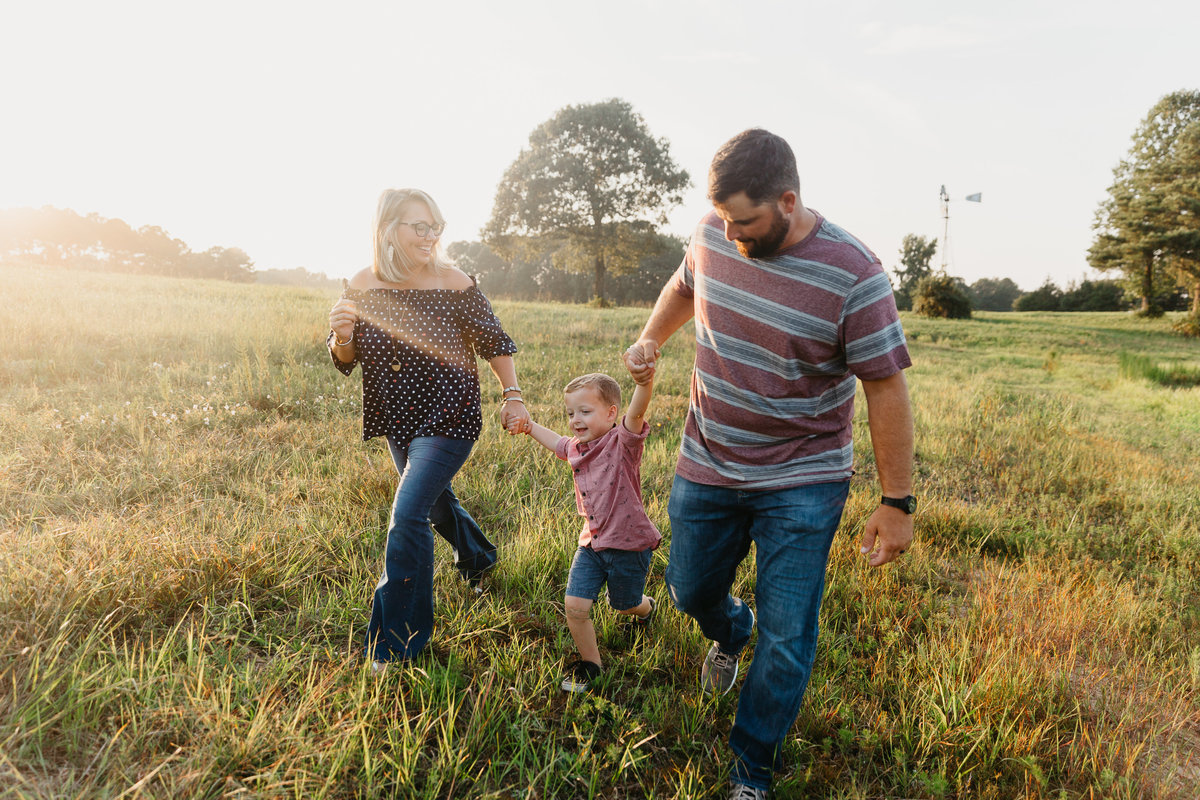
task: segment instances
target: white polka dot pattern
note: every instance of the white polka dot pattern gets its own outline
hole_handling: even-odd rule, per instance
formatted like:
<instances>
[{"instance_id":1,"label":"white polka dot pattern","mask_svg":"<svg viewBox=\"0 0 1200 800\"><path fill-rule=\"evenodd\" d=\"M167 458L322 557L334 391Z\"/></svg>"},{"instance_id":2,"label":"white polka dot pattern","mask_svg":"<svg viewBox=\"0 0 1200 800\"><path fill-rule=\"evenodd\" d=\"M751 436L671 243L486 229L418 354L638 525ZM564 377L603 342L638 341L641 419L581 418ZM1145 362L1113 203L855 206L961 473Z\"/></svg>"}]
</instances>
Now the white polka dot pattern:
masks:
<instances>
[{"instance_id":1,"label":"white polka dot pattern","mask_svg":"<svg viewBox=\"0 0 1200 800\"><path fill-rule=\"evenodd\" d=\"M421 435L476 440L482 428L479 379L475 356L488 360L517 352L517 347L505 333L487 298L475 287L464 290L425 289L419 290L382 289L346 290L342 296L355 302L359 315L354 334L356 357L352 363L341 362L331 353L335 367L348 376L359 363L363 372L363 440L386 434L405 442Z\"/></svg>"}]
</instances>

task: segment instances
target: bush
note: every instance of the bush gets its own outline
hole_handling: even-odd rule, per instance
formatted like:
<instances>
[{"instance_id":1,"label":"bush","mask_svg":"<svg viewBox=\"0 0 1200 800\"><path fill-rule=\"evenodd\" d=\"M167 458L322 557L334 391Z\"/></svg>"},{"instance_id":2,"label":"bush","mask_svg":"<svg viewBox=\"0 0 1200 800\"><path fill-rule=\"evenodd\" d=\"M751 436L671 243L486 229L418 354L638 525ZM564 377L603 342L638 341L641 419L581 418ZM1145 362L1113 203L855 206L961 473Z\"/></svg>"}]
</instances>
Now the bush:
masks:
<instances>
[{"instance_id":1,"label":"bush","mask_svg":"<svg viewBox=\"0 0 1200 800\"><path fill-rule=\"evenodd\" d=\"M1190 314L1173 323L1172 330L1176 333L1185 337L1200 338L1200 314Z\"/></svg>"},{"instance_id":2,"label":"bush","mask_svg":"<svg viewBox=\"0 0 1200 800\"><path fill-rule=\"evenodd\" d=\"M924 316L957 319L971 318L971 305L967 293L960 280L943 273L922 278L918 283L914 294L913 308L915 312Z\"/></svg>"}]
</instances>

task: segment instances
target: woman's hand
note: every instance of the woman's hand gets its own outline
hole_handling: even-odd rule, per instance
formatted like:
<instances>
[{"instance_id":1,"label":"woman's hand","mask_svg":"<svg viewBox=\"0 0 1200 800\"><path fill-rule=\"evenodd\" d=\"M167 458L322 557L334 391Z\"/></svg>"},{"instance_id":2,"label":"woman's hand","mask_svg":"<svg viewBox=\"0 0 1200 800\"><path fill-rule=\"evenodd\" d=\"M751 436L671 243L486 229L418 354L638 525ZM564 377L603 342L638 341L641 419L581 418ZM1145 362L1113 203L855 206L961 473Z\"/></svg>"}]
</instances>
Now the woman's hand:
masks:
<instances>
[{"instance_id":1,"label":"woman's hand","mask_svg":"<svg viewBox=\"0 0 1200 800\"><path fill-rule=\"evenodd\" d=\"M512 435L517 435L523 433L529 433L532 429L531 419L523 403L516 400L509 400L501 403L500 416L502 426Z\"/></svg>"},{"instance_id":2,"label":"woman's hand","mask_svg":"<svg viewBox=\"0 0 1200 800\"><path fill-rule=\"evenodd\" d=\"M329 315L329 327L335 334L337 342L345 342L350 340L354 334L355 326L358 317L355 302L341 297L332 308Z\"/></svg>"}]
</instances>

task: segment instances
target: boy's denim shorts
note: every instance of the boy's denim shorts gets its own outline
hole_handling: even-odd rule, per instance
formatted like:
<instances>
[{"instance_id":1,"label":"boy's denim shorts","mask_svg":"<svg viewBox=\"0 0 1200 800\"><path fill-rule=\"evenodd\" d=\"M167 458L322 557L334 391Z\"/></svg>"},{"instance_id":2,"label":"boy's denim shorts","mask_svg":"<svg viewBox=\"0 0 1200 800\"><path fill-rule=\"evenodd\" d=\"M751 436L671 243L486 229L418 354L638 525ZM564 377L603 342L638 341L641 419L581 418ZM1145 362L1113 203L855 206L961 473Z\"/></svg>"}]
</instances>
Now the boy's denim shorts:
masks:
<instances>
[{"instance_id":1,"label":"boy's denim shorts","mask_svg":"<svg viewBox=\"0 0 1200 800\"><path fill-rule=\"evenodd\" d=\"M607 584L609 604L618 611L627 610L641 604L653 550L635 551L608 549L596 551L588 547L578 547L570 569L565 595L596 601L601 588Z\"/></svg>"}]
</instances>

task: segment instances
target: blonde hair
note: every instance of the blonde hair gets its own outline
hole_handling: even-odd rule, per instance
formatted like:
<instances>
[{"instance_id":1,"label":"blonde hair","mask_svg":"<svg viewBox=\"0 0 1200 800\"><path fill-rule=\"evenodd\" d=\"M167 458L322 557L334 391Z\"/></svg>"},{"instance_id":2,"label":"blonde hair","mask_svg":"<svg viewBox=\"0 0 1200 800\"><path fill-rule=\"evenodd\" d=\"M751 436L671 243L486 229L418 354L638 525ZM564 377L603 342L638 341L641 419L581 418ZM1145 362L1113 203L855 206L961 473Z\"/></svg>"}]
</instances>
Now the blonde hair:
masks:
<instances>
[{"instance_id":1,"label":"blonde hair","mask_svg":"<svg viewBox=\"0 0 1200 800\"><path fill-rule=\"evenodd\" d=\"M403 283L421 268L410 260L395 238L402 215L411 204L419 202L427 206L436 224L445 225L444 218L432 197L419 189L408 188L404 189L387 189L380 195L374 221L373 258L372 271L380 281ZM442 254L440 237L433 243L429 267L436 272L450 268L453 264Z\"/></svg>"},{"instance_id":2,"label":"blonde hair","mask_svg":"<svg viewBox=\"0 0 1200 800\"><path fill-rule=\"evenodd\" d=\"M591 388L595 390L605 404L620 406L621 396L620 386L616 380L604 373L590 373L575 378L568 383L564 389L564 394L574 392L584 388Z\"/></svg>"}]
</instances>

